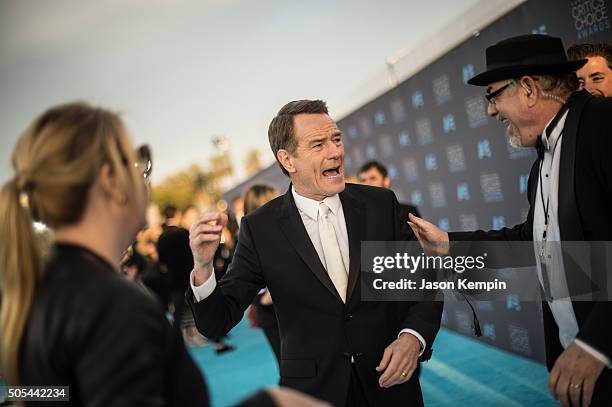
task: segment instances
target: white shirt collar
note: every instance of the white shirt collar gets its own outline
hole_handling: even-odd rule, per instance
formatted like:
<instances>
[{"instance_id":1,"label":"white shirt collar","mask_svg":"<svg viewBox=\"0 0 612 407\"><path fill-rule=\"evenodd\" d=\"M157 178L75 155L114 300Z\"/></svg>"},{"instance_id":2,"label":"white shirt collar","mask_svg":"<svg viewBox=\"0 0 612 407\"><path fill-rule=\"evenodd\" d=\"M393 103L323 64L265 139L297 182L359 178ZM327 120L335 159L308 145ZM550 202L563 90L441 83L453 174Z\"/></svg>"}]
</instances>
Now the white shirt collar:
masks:
<instances>
[{"instance_id":1,"label":"white shirt collar","mask_svg":"<svg viewBox=\"0 0 612 407\"><path fill-rule=\"evenodd\" d=\"M297 193L294 186L292 184L292 194L298 210L304 213L312 219L316 221L318 220L318 216L319 206L321 202L319 201L308 198L302 196ZM330 209L333 214L336 215L341 206L341 202L338 194L337 194L330 197L326 197L323 201Z\"/></svg>"},{"instance_id":2,"label":"white shirt collar","mask_svg":"<svg viewBox=\"0 0 612 407\"><path fill-rule=\"evenodd\" d=\"M554 117L549 121L543 131L541 136L542 142L546 149L552 151L552 149L555 145L564 127L566 118L570 110L566 110L566 111L557 122L555 127L552 131L549 138L546 137L546 133L549 126L554 119Z\"/></svg>"}]
</instances>

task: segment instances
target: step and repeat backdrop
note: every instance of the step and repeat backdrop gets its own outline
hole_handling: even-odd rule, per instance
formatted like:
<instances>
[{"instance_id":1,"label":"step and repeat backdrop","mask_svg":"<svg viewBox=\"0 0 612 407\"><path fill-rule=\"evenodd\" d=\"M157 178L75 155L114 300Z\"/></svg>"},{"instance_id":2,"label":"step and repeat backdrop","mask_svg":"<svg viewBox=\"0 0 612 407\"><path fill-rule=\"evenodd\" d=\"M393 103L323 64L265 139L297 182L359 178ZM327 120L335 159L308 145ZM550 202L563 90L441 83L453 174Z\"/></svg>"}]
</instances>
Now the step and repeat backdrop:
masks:
<instances>
[{"instance_id":1,"label":"step and repeat backdrop","mask_svg":"<svg viewBox=\"0 0 612 407\"><path fill-rule=\"evenodd\" d=\"M561 37L566 46L582 42L612 42L611 13L612 0L531 0L509 13L394 88L339 121L345 139L347 175L356 175L361 165L370 160L377 160L387 166L394 190L400 201L417 205L422 216L447 231L497 229L523 222L529 206L525 195L529 171L535 158L533 149L516 149L507 144L503 125L486 115L487 105L484 95L484 88L467 85L468 79L485 69L485 48L505 38L528 33L542 33ZM544 362L544 351L540 303L522 301L517 294L511 294L503 301L474 303L484 333L480 341L528 358ZM472 312L465 302L447 297L442 326L473 337ZM229 199L243 191L245 186L256 181L268 181L284 189L288 183L275 164L247 182L228 192L225 197Z\"/></svg>"}]
</instances>

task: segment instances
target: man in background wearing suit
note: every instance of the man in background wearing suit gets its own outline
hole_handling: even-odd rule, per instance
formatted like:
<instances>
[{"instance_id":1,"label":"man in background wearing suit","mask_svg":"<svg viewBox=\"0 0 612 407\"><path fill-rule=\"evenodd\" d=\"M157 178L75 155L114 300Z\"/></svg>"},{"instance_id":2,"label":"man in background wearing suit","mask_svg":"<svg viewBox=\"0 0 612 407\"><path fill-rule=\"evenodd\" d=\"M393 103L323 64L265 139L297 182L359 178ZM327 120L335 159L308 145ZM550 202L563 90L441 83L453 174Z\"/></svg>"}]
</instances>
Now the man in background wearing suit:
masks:
<instances>
[{"instance_id":1,"label":"man in background wearing suit","mask_svg":"<svg viewBox=\"0 0 612 407\"><path fill-rule=\"evenodd\" d=\"M582 285L590 288L594 280L586 281L570 255L561 251L559 242L586 241L593 248L601 247L601 242L612 242L612 136L612 98L593 98L586 90L578 91L578 80L574 72L585 64L586 60L568 61L561 39L544 35L525 35L504 40L486 49L487 71L470 79L469 84L487 87L488 114L506 125L510 143L516 146L535 147L539 153L529 175L528 196L530 207L526 221L512 228L504 228L498 231L484 231L445 233L429 222L411 216L411 225L427 253L445 253L452 241L533 241L538 275L547 300L542 303L550 392L565 406L612 406L612 304L605 289L612 274L603 251L593 251L591 273L599 273L598 288L589 293L596 300L576 301ZM561 292L571 295L550 295L549 286L561 287Z\"/></svg>"},{"instance_id":2,"label":"man in background wearing suit","mask_svg":"<svg viewBox=\"0 0 612 407\"><path fill-rule=\"evenodd\" d=\"M443 302L362 302L359 282L361 241L391 241L413 239L409 226L399 218L399 205L391 190L344 183L344 150L341 131L330 117L324 101L299 100L286 104L269 125L269 139L272 150L282 170L291 180L292 184L286 193L243 218L234 258L226 275L217 282L212 271L211 262L226 216L218 213L205 213L191 230L190 236L195 265L191 280L192 288L188 295L198 328L205 336L219 336L228 331L242 319L245 310L260 289L267 286L274 300L281 339L280 384L288 386L331 402L336 406L384 406L405 405L418 406L424 404L416 372L420 360L427 360L440 323Z\"/></svg>"},{"instance_id":3,"label":"man in background wearing suit","mask_svg":"<svg viewBox=\"0 0 612 407\"><path fill-rule=\"evenodd\" d=\"M361 167L358 173L360 184L386 188L390 188L391 180L386 167L377 161L369 161ZM407 221L409 212L418 217L421 216L416 206L412 205L413 204L400 203L400 218Z\"/></svg>"}]
</instances>

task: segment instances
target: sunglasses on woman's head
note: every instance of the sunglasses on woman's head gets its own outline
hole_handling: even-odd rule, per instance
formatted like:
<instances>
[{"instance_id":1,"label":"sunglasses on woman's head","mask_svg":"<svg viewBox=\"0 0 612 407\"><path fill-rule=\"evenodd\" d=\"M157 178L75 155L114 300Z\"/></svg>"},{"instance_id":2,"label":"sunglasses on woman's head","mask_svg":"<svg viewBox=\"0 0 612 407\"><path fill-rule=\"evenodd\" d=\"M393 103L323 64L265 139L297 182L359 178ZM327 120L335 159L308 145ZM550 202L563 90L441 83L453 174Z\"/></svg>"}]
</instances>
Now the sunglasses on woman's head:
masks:
<instances>
[{"instance_id":1,"label":"sunglasses on woman's head","mask_svg":"<svg viewBox=\"0 0 612 407\"><path fill-rule=\"evenodd\" d=\"M136 160L132 165L141 173L143 178L145 182L150 183L150 178L152 170L152 160L151 153L150 149L148 145L144 144L135 150ZM124 165L128 166L128 160L123 155L122 159Z\"/></svg>"},{"instance_id":2,"label":"sunglasses on woman's head","mask_svg":"<svg viewBox=\"0 0 612 407\"><path fill-rule=\"evenodd\" d=\"M137 148L136 153L137 160L134 165L142 174L144 179L148 182L150 182L150 178L152 171L152 157L150 149L148 145L145 144Z\"/></svg>"}]
</instances>

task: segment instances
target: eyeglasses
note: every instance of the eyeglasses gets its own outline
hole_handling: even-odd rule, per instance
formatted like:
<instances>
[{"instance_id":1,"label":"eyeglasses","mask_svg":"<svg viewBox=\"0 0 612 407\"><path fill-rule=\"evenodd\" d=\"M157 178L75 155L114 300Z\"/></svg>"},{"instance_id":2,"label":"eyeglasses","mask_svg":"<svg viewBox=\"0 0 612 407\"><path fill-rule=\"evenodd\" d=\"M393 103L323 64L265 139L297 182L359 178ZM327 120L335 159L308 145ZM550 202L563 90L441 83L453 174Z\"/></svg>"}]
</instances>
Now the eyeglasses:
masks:
<instances>
[{"instance_id":1,"label":"eyeglasses","mask_svg":"<svg viewBox=\"0 0 612 407\"><path fill-rule=\"evenodd\" d=\"M136 153L136 161L134 165L141 173L144 179L148 183L150 183L150 178L152 171L152 157L150 149L148 145L145 144L137 148Z\"/></svg>"},{"instance_id":2,"label":"eyeglasses","mask_svg":"<svg viewBox=\"0 0 612 407\"><path fill-rule=\"evenodd\" d=\"M511 81L506 84L495 91L490 93L485 94L485 98L489 104L494 105L496 104L495 98L497 97L503 92L511 85L515 82Z\"/></svg>"}]
</instances>

